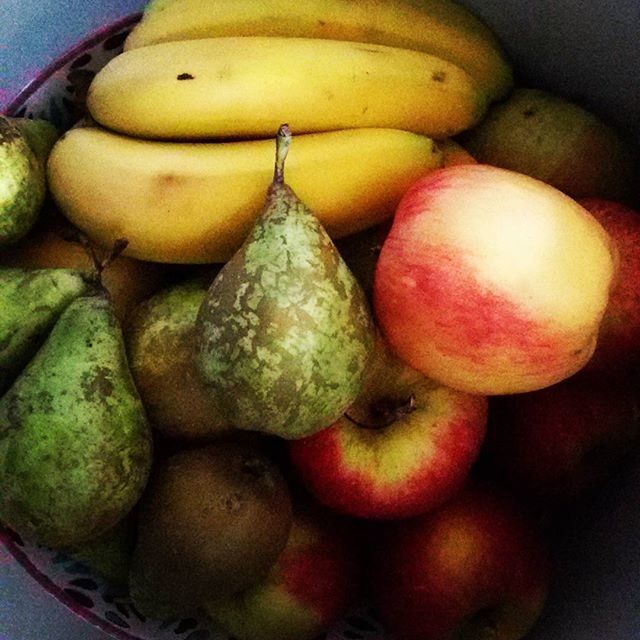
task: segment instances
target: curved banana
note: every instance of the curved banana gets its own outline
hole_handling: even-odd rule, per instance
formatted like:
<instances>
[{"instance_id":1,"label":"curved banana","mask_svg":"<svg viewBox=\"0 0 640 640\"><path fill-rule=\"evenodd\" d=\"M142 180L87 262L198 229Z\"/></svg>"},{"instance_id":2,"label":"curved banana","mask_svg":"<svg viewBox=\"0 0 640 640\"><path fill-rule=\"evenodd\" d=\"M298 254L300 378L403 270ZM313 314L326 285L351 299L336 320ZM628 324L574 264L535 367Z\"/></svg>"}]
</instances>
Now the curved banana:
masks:
<instances>
[{"instance_id":1,"label":"curved banana","mask_svg":"<svg viewBox=\"0 0 640 640\"><path fill-rule=\"evenodd\" d=\"M213 143L185 143L138 140L93 127L70 129L54 147L48 163L48 175L51 192L64 214L93 240L108 247L118 238L126 237L129 242L126 253L132 257L159 262L182 263L223 262L230 258L242 242L262 208L272 176L275 146L272 140ZM357 129L299 136L294 139L287 162L288 182L304 202L314 211L333 237L341 237L376 224L392 215L402 195L412 182L442 164L442 154L430 138L403 131L384 129Z\"/></svg>"},{"instance_id":2,"label":"curved banana","mask_svg":"<svg viewBox=\"0 0 640 640\"><path fill-rule=\"evenodd\" d=\"M275 36L316 38L373 43L423 51L453 62L470 74L491 100L503 98L513 86L512 69L492 31L469 11L451 0L414 0L409 3L399 0L152 0L146 8L141 21L132 31L125 43L125 51L162 42L217 37L242 36Z\"/></svg>"},{"instance_id":3,"label":"curved banana","mask_svg":"<svg viewBox=\"0 0 640 640\"><path fill-rule=\"evenodd\" d=\"M403 129L436 138L447 137L473 126L486 113L487 101L467 73L451 63L425 53L380 45L328 40L261 37L234 37L205 39L164 43L125 52L111 60L95 77L88 92L87 104L94 119L108 128L135 136L158 139L224 137L268 137L285 121L295 131L302 133L364 127L385 127Z\"/></svg>"}]
</instances>

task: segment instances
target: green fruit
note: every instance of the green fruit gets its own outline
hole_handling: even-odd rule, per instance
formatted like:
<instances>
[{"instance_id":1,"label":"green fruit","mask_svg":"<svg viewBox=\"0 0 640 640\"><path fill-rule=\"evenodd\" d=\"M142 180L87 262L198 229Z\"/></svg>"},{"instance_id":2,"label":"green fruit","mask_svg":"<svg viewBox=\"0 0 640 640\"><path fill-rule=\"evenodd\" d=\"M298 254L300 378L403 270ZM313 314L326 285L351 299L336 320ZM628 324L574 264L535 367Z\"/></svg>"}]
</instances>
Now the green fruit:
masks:
<instances>
[{"instance_id":1,"label":"green fruit","mask_svg":"<svg viewBox=\"0 0 640 640\"><path fill-rule=\"evenodd\" d=\"M151 459L151 441L146 417L128 369L122 335L110 302L102 295L77 298L63 312L43 346L0 401L0 520L24 536L46 545L62 547L73 546L96 537L112 527L128 513L138 500L147 480Z\"/></svg>"},{"instance_id":2,"label":"green fruit","mask_svg":"<svg viewBox=\"0 0 640 640\"><path fill-rule=\"evenodd\" d=\"M25 235L36 222L45 197L46 185L44 163L33 151L25 135L12 119L0 115L0 247L13 243Z\"/></svg>"},{"instance_id":3,"label":"green fruit","mask_svg":"<svg viewBox=\"0 0 640 640\"><path fill-rule=\"evenodd\" d=\"M257 448L238 442L225 441L177 453L158 466L140 507L138 537L130 578L130 593L138 609L147 616L160 618L191 613L210 598L224 597L255 584L265 577L286 544L292 522L292 509L287 486L277 467Z\"/></svg>"},{"instance_id":4,"label":"green fruit","mask_svg":"<svg viewBox=\"0 0 640 640\"><path fill-rule=\"evenodd\" d=\"M71 302L86 291L86 283L79 271L67 269L43 269L33 270L17 268L0 268L0 361L0 394L10 384L34 354L54 324L58 317Z\"/></svg>"},{"instance_id":5,"label":"green fruit","mask_svg":"<svg viewBox=\"0 0 640 640\"><path fill-rule=\"evenodd\" d=\"M79 546L72 549L68 552L70 556L86 565L106 579L110 585L127 585L133 550L135 545L135 527L131 517L125 517L112 528L96 538L86 542Z\"/></svg>"},{"instance_id":6,"label":"green fruit","mask_svg":"<svg viewBox=\"0 0 640 640\"><path fill-rule=\"evenodd\" d=\"M59 137L59 130L51 123L42 119L18 118L8 118L22 133L27 143L44 167L52 148Z\"/></svg>"},{"instance_id":7,"label":"green fruit","mask_svg":"<svg viewBox=\"0 0 640 640\"><path fill-rule=\"evenodd\" d=\"M476 128L462 135L461 140L466 148L479 162L516 171L544 181L574 198L595 197L624 200L632 196L637 184L637 171L636 160L625 142L618 133L584 108L561 97L536 89L520 88L515 90L507 100L492 107L487 116Z\"/></svg>"},{"instance_id":8,"label":"green fruit","mask_svg":"<svg viewBox=\"0 0 640 640\"><path fill-rule=\"evenodd\" d=\"M219 273L209 290L198 315L197 326L199 343L198 366L204 378L218 389L227 417L236 427L270 433L289 439L305 436L327 427L341 415L358 394L373 338L373 324L364 293L342 259L320 222L284 182L283 167L290 139L289 130L282 126L277 138L277 160L274 180L268 191L264 210L243 245Z\"/></svg>"},{"instance_id":9,"label":"green fruit","mask_svg":"<svg viewBox=\"0 0 640 640\"><path fill-rule=\"evenodd\" d=\"M195 326L198 310L205 296L207 287L200 279L176 285L157 294L139 306L128 324L126 335L130 365L136 384L153 426L171 436L189 438L198 438L215 436L229 431L231 427L221 412L210 387L203 382L195 366Z\"/></svg>"}]
</instances>

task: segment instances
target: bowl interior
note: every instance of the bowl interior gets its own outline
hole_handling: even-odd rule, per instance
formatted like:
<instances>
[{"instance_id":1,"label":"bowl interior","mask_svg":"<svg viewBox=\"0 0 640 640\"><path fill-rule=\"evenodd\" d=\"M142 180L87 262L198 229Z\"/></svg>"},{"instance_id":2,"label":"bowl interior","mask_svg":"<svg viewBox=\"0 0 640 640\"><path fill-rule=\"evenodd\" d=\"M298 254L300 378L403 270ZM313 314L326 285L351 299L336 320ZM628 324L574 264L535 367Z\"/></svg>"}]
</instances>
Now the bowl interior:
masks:
<instances>
[{"instance_id":1,"label":"bowl interior","mask_svg":"<svg viewBox=\"0 0 640 640\"><path fill-rule=\"evenodd\" d=\"M640 75L633 70L640 69L640 10L637 0L599 0L596 4L569 0L558 3L517 0L460 0L495 28L516 66L519 83L544 87L581 102L630 135L640 138ZM542 619L530 638L534 640L629 640L640 636L640 611L637 606L637 582L640 571L640 506L632 497L640 492L640 461L637 457L598 493L586 512L575 515L556 548L557 572L550 600ZM0 41L7 42L11 58L4 87L0 91L0 110L11 114L47 118L65 129L76 120L88 85L96 71L121 50L122 44L144 3L139 0L110 0L100 3L69 5L62 3L44 7L40 4L6 0L0 11ZM225 637L201 619L147 621L132 607L125 594L70 557L42 547L26 544L11 532L0 532L0 540L44 588L89 622L122 639L150 639L221 640ZM382 630L366 609L356 611L325 637L329 640L383 640ZM14 11L20 20L2 19Z\"/></svg>"}]
</instances>

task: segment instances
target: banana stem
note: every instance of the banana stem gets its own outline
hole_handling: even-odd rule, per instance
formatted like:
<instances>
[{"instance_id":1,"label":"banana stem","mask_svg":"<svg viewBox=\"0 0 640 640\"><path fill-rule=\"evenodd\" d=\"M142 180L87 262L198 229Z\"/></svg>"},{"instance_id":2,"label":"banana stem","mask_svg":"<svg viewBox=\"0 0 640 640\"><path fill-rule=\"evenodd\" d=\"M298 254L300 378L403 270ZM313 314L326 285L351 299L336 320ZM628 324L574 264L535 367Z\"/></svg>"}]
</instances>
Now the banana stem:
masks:
<instances>
[{"instance_id":1,"label":"banana stem","mask_svg":"<svg viewBox=\"0 0 640 640\"><path fill-rule=\"evenodd\" d=\"M284 184L284 166L291 142L292 136L288 124L282 124L279 128L276 137L276 156L273 183Z\"/></svg>"}]
</instances>

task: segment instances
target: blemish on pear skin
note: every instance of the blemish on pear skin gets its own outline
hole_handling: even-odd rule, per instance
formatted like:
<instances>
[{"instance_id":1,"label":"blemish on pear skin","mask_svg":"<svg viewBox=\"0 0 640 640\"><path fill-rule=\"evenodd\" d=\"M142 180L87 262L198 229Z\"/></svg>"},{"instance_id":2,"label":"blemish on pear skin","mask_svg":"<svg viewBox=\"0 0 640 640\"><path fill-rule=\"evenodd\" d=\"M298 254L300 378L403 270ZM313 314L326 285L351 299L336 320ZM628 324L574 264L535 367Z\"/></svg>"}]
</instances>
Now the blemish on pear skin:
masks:
<instances>
[{"instance_id":1,"label":"blemish on pear skin","mask_svg":"<svg viewBox=\"0 0 640 640\"><path fill-rule=\"evenodd\" d=\"M103 367L98 367L93 375L86 374L83 377L81 385L85 400L90 401L97 399L105 400L113 394L114 386L110 378L110 369Z\"/></svg>"},{"instance_id":2,"label":"blemish on pear skin","mask_svg":"<svg viewBox=\"0 0 640 640\"><path fill-rule=\"evenodd\" d=\"M192 80L196 78L191 74L185 72L178 75L176 79L180 81L185 80Z\"/></svg>"},{"instance_id":3,"label":"blemish on pear skin","mask_svg":"<svg viewBox=\"0 0 640 640\"><path fill-rule=\"evenodd\" d=\"M435 82L444 83L446 80L446 72L442 71L434 71L432 75L432 80Z\"/></svg>"}]
</instances>

